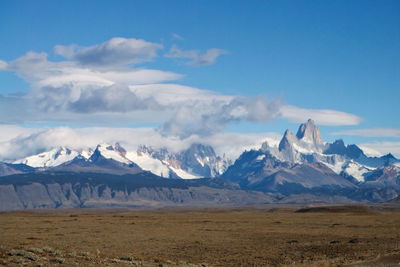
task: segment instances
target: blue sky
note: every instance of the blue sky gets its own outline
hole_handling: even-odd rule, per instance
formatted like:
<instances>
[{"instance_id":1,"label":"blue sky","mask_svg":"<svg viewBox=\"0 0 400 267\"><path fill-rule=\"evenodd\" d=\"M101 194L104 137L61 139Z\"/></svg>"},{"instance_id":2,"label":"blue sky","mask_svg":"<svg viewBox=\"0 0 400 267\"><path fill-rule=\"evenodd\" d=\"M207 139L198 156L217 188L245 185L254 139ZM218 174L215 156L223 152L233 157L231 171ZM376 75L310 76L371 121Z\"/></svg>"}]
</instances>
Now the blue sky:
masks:
<instances>
[{"instance_id":1,"label":"blue sky","mask_svg":"<svg viewBox=\"0 0 400 267\"><path fill-rule=\"evenodd\" d=\"M324 123L320 127L325 140L331 141L337 138L344 138L347 143L373 143L390 142L400 147L400 136L399 104L400 96L400 1L14 1L2 0L0 4L0 60L9 63L30 51L47 53L49 61L58 62L65 61L65 57L54 54L54 46L75 44L81 47L92 47L108 41L115 37L142 39L150 43L161 45L156 57L135 63L135 68L153 69L179 74L182 78L162 81L211 91L216 94L254 98L265 96L268 102L272 100L303 109L333 110L356 116L361 119L343 125ZM282 132L287 128L297 129L298 121L290 118L275 117L268 119L240 119L227 123L222 131L230 131L243 133ZM22 77L21 70L0 71L0 95L31 92L35 85L31 78ZM60 125L75 127L91 126L72 120L68 116L80 117L81 113L61 116L50 119L17 119L6 122L30 127ZM205 65L190 64L194 57L184 56L184 52L198 50L197 55L203 55L211 48L221 49L218 56ZM118 126L153 126L161 123L151 119L147 122L124 118ZM4 105L1 109L3 118L13 111ZM170 57L173 46L178 48L180 53ZM333 134L344 131L348 134Z\"/></svg>"}]
</instances>

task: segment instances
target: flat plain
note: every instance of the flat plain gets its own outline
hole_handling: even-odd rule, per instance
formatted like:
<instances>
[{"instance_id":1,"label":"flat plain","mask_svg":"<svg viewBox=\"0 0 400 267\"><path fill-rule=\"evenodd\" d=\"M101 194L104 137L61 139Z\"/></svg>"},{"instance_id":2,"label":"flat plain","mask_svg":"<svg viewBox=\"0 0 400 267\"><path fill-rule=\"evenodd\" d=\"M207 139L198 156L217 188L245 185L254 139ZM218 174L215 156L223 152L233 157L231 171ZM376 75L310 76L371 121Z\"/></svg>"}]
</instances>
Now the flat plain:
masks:
<instances>
[{"instance_id":1,"label":"flat plain","mask_svg":"<svg viewBox=\"0 0 400 267\"><path fill-rule=\"evenodd\" d=\"M128 265L151 266L345 266L399 266L400 262L400 209L369 208L362 206L325 206L316 208L282 207L193 209L131 210L57 210L6 212L0 213L0 265L15 266L21 265L36 266L62 265L71 266L121 266Z\"/></svg>"}]
</instances>

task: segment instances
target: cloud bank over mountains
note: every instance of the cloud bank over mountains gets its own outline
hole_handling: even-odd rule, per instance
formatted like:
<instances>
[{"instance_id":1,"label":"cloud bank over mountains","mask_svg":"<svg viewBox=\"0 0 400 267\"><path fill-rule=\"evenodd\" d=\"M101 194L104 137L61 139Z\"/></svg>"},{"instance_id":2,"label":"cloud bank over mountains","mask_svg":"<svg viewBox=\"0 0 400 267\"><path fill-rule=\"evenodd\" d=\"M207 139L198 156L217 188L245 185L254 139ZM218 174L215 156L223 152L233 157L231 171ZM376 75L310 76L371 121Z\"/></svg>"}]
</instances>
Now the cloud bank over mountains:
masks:
<instances>
[{"instance_id":1,"label":"cloud bank over mountains","mask_svg":"<svg viewBox=\"0 0 400 267\"><path fill-rule=\"evenodd\" d=\"M13 160L52 149L55 146L63 146L78 150L86 148L92 148L101 143L113 144L117 141L126 148L131 150L135 150L141 145L145 144L157 148L165 147L172 152L178 152L187 148L193 143L207 144L213 146L219 155L225 154L230 158L236 158L245 149L250 149L259 147L261 143L267 140L270 144L278 141L281 134L275 133L217 133L211 138L194 135L184 139L177 138L172 136L162 136L155 128L122 128L100 127L76 128L65 127L37 128L28 128L12 125L0 125L0 159L9 160Z\"/></svg>"},{"instance_id":2,"label":"cloud bank over mountains","mask_svg":"<svg viewBox=\"0 0 400 267\"><path fill-rule=\"evenodd\" d=\"M358 116L340 111L306 109L285 104L282 100L268 99L264 96L223 95L216 92L178 84L184 75L174 72L143 67L145 63L157 60L165 49L164 45L139 39L117 37L93 46L65 45L56 45L52 54L30 51L18 58L9 62L0 60L0 70L13 72L26 81L31 87L25 93L17 95L0 95L0 123L5 124L28 123L50 123L73 124L83 127L124 127L142 124L151 124L155 126L151 131L159 136L158 140L170 139L183 140L202 139L221 134L229 124L244 122L265 123L275 118L281 118L296 122L302 122L311 117L320 125L357 125L362 121ZM167 58L187 59L187 65L204 66L215 64L220 56L229 53L223 49L211 48L202 53L198 50L183 50L174 45L163 55ZM47 136L59 135L63 138L74 133L64 128L56 128L52 130L46 129L40 133L35 133L26 140L19 141L29 144L40 144L39 138L45 132ZM148 135L139 129L135 129L138 133ZM90 142L92 136L82 143ZM9 144L15 147L16 141ZM33 134L27 128L26 133Z\"/></svg>"}]
</instances>

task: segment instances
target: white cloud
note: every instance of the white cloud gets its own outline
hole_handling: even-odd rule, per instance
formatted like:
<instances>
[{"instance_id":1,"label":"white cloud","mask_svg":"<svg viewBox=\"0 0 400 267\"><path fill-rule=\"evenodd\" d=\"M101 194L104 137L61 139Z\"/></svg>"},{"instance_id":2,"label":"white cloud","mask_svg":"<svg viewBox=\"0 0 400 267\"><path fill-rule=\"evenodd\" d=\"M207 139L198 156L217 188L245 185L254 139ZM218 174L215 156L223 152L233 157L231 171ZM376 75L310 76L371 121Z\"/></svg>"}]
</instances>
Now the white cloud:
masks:
<instances>
[{"instance_id":1,"label":"white cloud","mask_svg":"<svg viewBox=\"0 0 400 267\"><path fill-rule=\"evenodd\" d=\"M376 152L380 153L380 155L384 155L390 153L391 153L398 158L400 158L400 142L397 141L393 142L377 142L365 143L359 144L359 147L363 149L365 148L371 152L371 151L375 151L375 154L377 157Z\"/></svg>"},{"instance_id":2,"label":"white cloud","mask_svg":"<svg viewBox=\"0 0 400 267\"><path fill-rule=\"evenodd\" d=\"M74 113L112 112L117 118L119 113L124 113L139 110L159 110L159 105L152 100L151 96L140 98L136 96L134 92L129 89L128 85L134 85L161 82L178 79L182 76L176 73L147 69L135 69L123 67L99 70L80 66L71 61L57 62L48 61L46 53L27 52L27 54L9 63L6 70L15 72L31 84L31 89L25 96L15 97L0 96L0 102L4 103L0 108L5 110L0 116L0 123L19 122L18 118L22 120L37 120L41 118L53 118L50 120L64 119L71 112L69 121L73 118L80 123L81 118ZM50 111L52 114L43 114ZM31 109L28 113L28 105Z\"/></svg>"},{"instance_id":3,"label":"white cloud","mask_svg":"<svg viewBox=\"0 0 400 267\"><path fill-rule=\"evenodd\" d=\"M50 62L45 53L39 53L29 52L24 56L10 63L10 69L18 73L32 84L32 89L26 97L38 109L35 115L37 120L41 118L65 118L69 112L70 118L72 118L82 125L82 115L88 114L111 113L120 119L121 113L129 113L139 111L146 111L158 118L165 118L165 113L173 116L158 123L165 123L158 129L165 135L172 135L184 138L194 134L205 136L224 130L227 124L242 121L265 122L277 115L277 103L267 103L262 97L256 98L220 95L214 92L175 84L159 84L157 80L180 78L178 74L153 70L120 68L100 70L80 67L72 62ZM133 115L131 124L138 122L133 120ZM27 116L32 118L32 114Z\"/></svg>"},{"instance_id":4,"label":"white cloud","mask_svg":"<svg viewBox=\"0 0 400 267\"><path fill-rule=\"evenodd\" d=\"M7 62L0 60L0 72L2 70L6 70L8 64L7 63Z\"/></svg>"},{"instance_id":5,"label":"white cloud","mask_svg":"<svg viewBox=\"0 0 400 267\"><path fill-rule=\"evenodd\" d=\"M16 125L0 124L0 143L8 141L15 138L23 138L28 136L39 131L38 129L33 128L29 128L23 127Z\"/></svg>"},{"instance_id":6,"label":"white cloud","mask_svg":"<svg viewBox=\"0 0 400 267\"><path fill-rule=\"evenodd\" d=\"M349 135L353 136L374 137L393 137L400 138L400 129L392 128L367 128L365 129L358 129L342 131L334 132L333 131L332 135Z\"/></svg>"},{"instance_id":7,"label":"white cloud","mask_svg":"<svg viewBox=\"0 0 400 267\"><path fill-rule=\"evenodd\" d=\"M204 138L199 136L193 135L189 138L182 140L178 138L162 136L157 131L152 128L106 128L102 127L80 128L59 127L42 129L38 128L27 128L9 125L4 125L0 127L1 131L0 136L0 159L13 160L25 157L34 154L49 150L55 147L64 146L74 149L94 148L98 143L111 143L120 142L127 150L135 150L140 145L150 145L155 148L166 148L172 152L178 152L188 147L193 143L200 143L212 145L220 156L224 154L231 159L235 159L246 149L258 149L266 139L269 143L276 143L279 137L277 133L248 134L238 133L219 133L211 137Z\"/></svg>"},{"instance_id":8,"label":"white cloud","mask_svg":"<svg viewBox=\"0 0 400 267\"><path fill-rule=\"evenodd\" d=\"M150 61L157 56L157 50L161 49L162 45L145 41L141 39L115 37L101 44L88 47L81 47L74 45L66 46L58 45L54 47L54 52L71 60L83 65L106 67L117 65L135 64Z\"/></svg>"},{"instance_id":9,"label":"white cloud","mask_svg":"<svg viewBox=\"0 0 400 267\"><path fill-rule=\"evenodd\" d=\"M83 67L71 61L53 62L48 60L46 53L29 52L8 64L7 70L15 72L26 80L35 88L46 86L52 86L57 87L67 85L80 85L84 86L91 85L99 86L110 85L115 83L130 84L142 84L155 83L180 79L182 75L175 73L166 71L147 69L141 69L125 67L115 67L108 69L100 69L87 67Z\"/></svg>"},{"instance_id":10,"label":"white cloud","mask_svg":"<svg viewBox=\"0 0 400 267\"><path fill-rule=\"evenodd\" d=\"M211 101L203 102L200 101L185 105L180 106L176 111L173 117L159 128L160 132L165 135L170 135L177 136L184 138L194 134L202 136L212 135L225 129L228 124L235 123L242 121L247 121L264 123L275 117L279 109L279 105L273 101L269 103L262 97L253 98L245 97L234 97L227 101L222 101L217 98Z\"/></svg>"},{"instance_id":11,"label":"white cloud","mask_svg":"<svg viewBox=\"0 0 400 267\"><path fill-rule=\"evenodd\" d=\"M25 120L29 120L33 114L32 110L31 103L24 98L23 96L19 95L8 95L4 96L0 94L0 124L12 124L24 122Z\"/></svg>"},{"instance_id":12,"label":"white cloud","mask_svg":"<svg viewBox=\"0 0 400 267\"><path fill-rule=\"evenodd\" d=\"M196 50L183 50L174 45L175 46L172 46L168 54L164 55L167 57L172 58L184 58L189 59L191 60L187 62L188 65L197 66L202 66L211 65L215 63L217 59L220 55L223 55L228 53L226 50L220 49L215 48L209 49L204 53L200 53L200 51Z\"/></svg>"},{"instance_id":13,"label":"white cloud","mask_svg":"<svg viewBox=\"0 0 400 267\"><path fill-rule=\"evenodd\" d=\"M171 35L173 39L181 41L185 40L185 38L180 35L176 33L172 33L172 35Z\"/></svg>"},{"instance_id":14,"label":"white cloud","mask_svg":"<svg viewBox=\"0 0 400 267\"><path fill-rule=\"evenodd\" d=\"M221 156L224 154L229 158L233 160L237 159L245 150L258 149L260 148L263 142L267 141L269 145L273 146L277 146L279 142L282 137L280 134L272 132L258 133L238 133L224 132L222 133L218 133L214 135L210 138L203 139L199 141L213 146L217 154Z\"/></svg>"},{"instance_id":15,"label":"white cloud","mask_svg":"<svg viewBox=\"0 0 400 267\"><path fill-rule=\"evenodd\" d=\"M40 89L40 95L38 92L35 96L38 105L44 110L48 112L53 112L64 111L78 113L114 112L121 113L138 110L157 110L163 108L151 97L145 99L140 98L126 86L117 84L110 85L112 86L86 87L72 88L67 86L59 87L44 87Z\"/></svg>"},{"instance_id":16,"label":"white cloud","mask_svg":"<svg viewBox=\"0 0 400 267\"><path fill-rule=\"evenodd\" d=\"M278 116L297 122L303 122L310 118L323 125L344 125L357 124L361 119L354 115L334 110L309 110L291 106L283 106L277 101L267 102L264 97L251 97L224 95L211 91L166 82L180 79L182 75L166 71L133 67L132 64L148 61L156 57L161 45L138 39L114 38L101 44L88 47L70 46L56 46L54 51L68 59L64 61L51 61L46 53L29 52L11 62L2 64L6 70L14 72L28 82L32 88L23 96L0 96L0 123L41 122L54 122L84 126L124 126L142 123L153 124L162 135L183 138L214 135L224 130L228 124L244 121L263 123ZM196 50L185 51L173 46L170 52L170 57L190 58L190 64L203 65L214 63L218 56L227 52L219 49L210 49L203 54Z\"/></svg>"},{"instance_id":17,"label":"white cloud","mask_svg":"<svg viewBox=\"0 0 400 267\"><path fill-rule=\"evenodd\" d=\"M363 151L365 155L372 157L380 157L384 155L384 153L380 152L369 147L366 147L362 145L358 145L358 147L360 147Z\"/></svg>"},{"instance_id":18,"label":"white cloud","mask_svg":"<svg viewBox=\"0 0 400 267\"><path fill-rule=\"evenodd\" d=\"M285 105L280 108L280 117L287 119L292 122L300 123L305 121L311 118L316 122L316 124L328 126L338 126L357 125L361 123L362 119L356 115L340 111L335 110L321 109L307 109L289 105Z\"/></svg>"},{"instance_id":19,"label":"white cloud","mask_svg":"<svg viewBox=\"0 0 400 267\"><path fill-rule=\"evenodd\" d=\"M176 84L148 84L144 85L138 85L130 86L130 89L137 95L141 97L146 98L153 96L157 101L163 105L171 105L184 104L191 105L194 103L199 101L204 102L208 102L210 103L215 100L225 101L227 102L231 100L234 96L220 95L212 91Z\"/></svg>"}]
</instances>

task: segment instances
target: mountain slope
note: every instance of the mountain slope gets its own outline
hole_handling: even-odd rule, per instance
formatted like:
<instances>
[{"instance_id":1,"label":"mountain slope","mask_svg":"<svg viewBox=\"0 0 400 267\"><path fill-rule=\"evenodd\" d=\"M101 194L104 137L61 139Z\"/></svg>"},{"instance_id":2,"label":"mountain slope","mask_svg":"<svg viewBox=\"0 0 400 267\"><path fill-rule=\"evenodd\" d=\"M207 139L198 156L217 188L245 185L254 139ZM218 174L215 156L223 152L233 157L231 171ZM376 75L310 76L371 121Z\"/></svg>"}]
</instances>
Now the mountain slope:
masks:
<instances>
[{"instance_id":1,"label":"mountain slope","mask_svg":"<svg viewBox=\"0 0 400 267\"><path fill-rule=\"evenodd\" d=\"M391 187L400 190L400 167L398 167L394 165L389 165L377 169L369 173L368 174L365 179L365 184L364 182L363 187L373 187L377 188L382 187Z\"/></svg>"},{"instance_id":2,"label":"mountain slope","mask_svg":"<svg viewBox=\"0 0 400 267\"><path fill-rule=\"evenodd\" d=\"M0 176L5 176L9 175L18 174L24 173L31 172L35 171L35 168L33 168L24 164L12 164L8 163L0 162Z\"/></svg>"},{"instance_id":3,"label":"mountain slope","mask_svg":"<svg viewBox=\"0 0 400 267\"><path fill-rule=\"evenodd\" d=\"M343 189L347 192L358 187L335 173L330 169L321 163L307 163L296 165L291 168L283 168L268 177L264 178L262 182L251 187L255 189L263 191L279 192L288 195L298 193L324 191L328 194L339 194Z\"/></svg>"},{"instance_id":4,"label":"mountain slope","mask_svg":"<svg viewBox=\"0 0 400 267\"><path fill-rule=\"evenodd\" d=\"M286 130L278 146L271 146L266 142L257 150L245 151L227 170L222 177L237 182L244 188L268 192L278 192L286 195L313 192L322 192L329 195L340 194L352 194L358 200L366 199L372 201L380 201L399 193L397 168L393 164L400 161L391 155L380 157L369 157L356 145L345 145L342 140L338 140L331 144L323 142L318 129L311 119L299 126L296 136L290 130ZM380 189L373 192L370 188Z\"/></svg>"},{"instance_id":5,"label":"mountain slope","mask_svg":"<svg viewBox=\"0 0 400 267\"><path fill-rule=\"evenodd\" d=\"M8 176L0 180L0 210L7 210L41 208L55 208L134 207L153 207L189 205L201 206L226 205L251 205L269 203L276 201L273 196L259 192L244 191L239 189L238 186L221 179L198 179L194 180L166 179L156 176L148 172L125 175L116 175L93 173L43 172Z\"/></svg>"},{"instance_id":6,"label":"mountain slope","mask_svg":"<svg viewBox=\"0 0 400 267\"><path fill-rule=\"evenodd\" d=\"M70 161L79 155L83 156L91 153L88 151L84 151L78 152L65 147L58 147L60 148L55 148L49 151L40 153L36 155L33 155L13 162L16 164L20 163L28 165L32 167L54 167L62 164L66 162Z\"/></svg>"},{"instance_id":7,"label":"mountain slope","mask_svg":"<svg viewBox=\"0 0 400 267\"><path fill-rule=\"evenodd\" d=\"M114 155L118 153L112 148L108 147L106 152L104 152L104 147L99 145L95 150L89 159L84 158L80 155L72 160L51 169L52 171L59 172L73 172L80 173L84 172L97 173L105 173L118 175L129 174L136 174L144 171L137 165L127 160L124 162L119 161L119 156Z\"/></svg>"},{"instance_id":8,"label":"mountain slope","mask_svg":"<svg viewBox=\"0 0 400 267\"><path fill-rule=\"evenodd\" d=\"M323 189L332 193L339 189L353 189L357 186L338 175L322 163L306 163L300 164L287 162L283 162L267 152L260 150L256 151L252 150L244 153L241 156L227 171L222 177L239 183L244 188L268 192L278 192L286 195L294 193L323 190Z\"/></svg>"}]
</instances>

